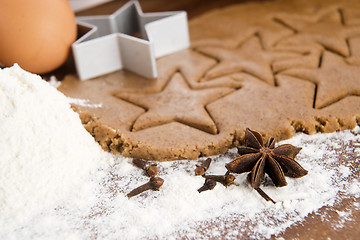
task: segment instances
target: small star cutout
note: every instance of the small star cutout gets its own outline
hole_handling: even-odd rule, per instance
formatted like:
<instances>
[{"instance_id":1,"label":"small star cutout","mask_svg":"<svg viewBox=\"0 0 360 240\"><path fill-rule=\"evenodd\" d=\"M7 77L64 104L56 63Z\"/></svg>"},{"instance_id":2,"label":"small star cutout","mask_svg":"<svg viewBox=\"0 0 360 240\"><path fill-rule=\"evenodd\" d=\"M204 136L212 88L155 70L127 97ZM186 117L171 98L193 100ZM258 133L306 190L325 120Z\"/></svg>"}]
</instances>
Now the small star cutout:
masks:
<instances>
[{"instance_id":1,"label":"small star cutout","mask_svg":"<svg viewBox=\"0 0 360 240\"><path fill-rule=\"evenodd\" d=\"M212 134L217 134L218 132L216 125L206 110L206 105L234 91L232 88L214 88L198 90L191 90L180 73L175 73L163 90L162 92L148 94L140 93L118 92L114 96L144 108L148 111L138 117L133 125L132 131L136 131L176 121Z\"/></svg>"},{"instance_id":2,"label":"small star cutout","mask_svg":"<svg viewBox=\"0 0 360 240\"><path fill-rule=\"evenodd\" d=\"M318 43L328 50L335 52L344 56L349 56L349 50L346 41L346 39L352 36L360 35L360 28L357 26L347 26L342 24L341 16L338 10L334 9L329 12L329 10L319 12L315 15L303 15L283 14L276 17L276 19L292 29L296 32L294 35L280 42L298 43L313 42Z\"/></svg>"},{"instance_id":3,"label":"small star cutout","mask_svg":"<svg viewBox=\"0 0 360 240\"><path fill-rule=\"evenodd\" d=\"M270 15L266 17L265 16L265 20L260 21L254 24L255 25L250 24L256 29L256 32L259 36L264 49L269 49L271 48L278 42L282 39L289 36L293 33L292 30L291 30L280 24L274 21L273 17L274 16Z\"/></svg>"},{"instance_id":4,"label":"small star cutout","mask_svg":"<svg viewBox=\"0 0 360 240\"><path fill-rule=\"evenodd\" d=\"M299 56L299 54L280 51L265 51L262 47L258 37L252 37L245 41L238 49L229 49L218 47L203 47L198 49L198 51L215 58L221 62L212 69L205 75L205 79L211 79L238 72L244 72L254 76L274 86L274 78L271 66L275 60L291 58Z\"/></svg>"},{"instance_id":5,"label":"small star cutout","mask_svg":"<svg viewBox=\"0 0 360 240\"><path fill-rule=\"evenodd\" d=\"M325 51L322 60L321 67L317 69L309 69L303 68L287 70L281 73L288 75L309 80L317 84L317 89L315 103L315 108L322 108L350 95L360 95L360 70L358 66L354 66L347 64L343 58L331 52Z\"/></svg>"}]
</instances>

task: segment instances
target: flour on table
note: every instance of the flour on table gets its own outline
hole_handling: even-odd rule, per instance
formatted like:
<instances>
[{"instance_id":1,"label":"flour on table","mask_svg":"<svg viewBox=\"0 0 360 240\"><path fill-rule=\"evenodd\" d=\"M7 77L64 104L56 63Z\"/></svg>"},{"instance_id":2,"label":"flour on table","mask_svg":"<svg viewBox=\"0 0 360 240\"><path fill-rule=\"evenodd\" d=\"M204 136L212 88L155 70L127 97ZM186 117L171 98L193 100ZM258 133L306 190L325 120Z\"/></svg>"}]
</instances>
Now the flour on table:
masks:
<instances>
[{"instance_id":1,"label":"flour on table","mask_svg":"<svg viewBox=\"0 0 360 240\"><path fill-rule=\"evenodd\" d=\"M200 194L196 191L204 182L204 178L194 175L195 162L185 160L159 163L159 174L165 181L160 191L150 191L130 199L125 196L134 188L148 181L142 171L131 164L131 159L105 153L83 128L77 114L72 111L68 103L68 99L39 77L28 73L16 66L0 71L0 203L0 239L113 239L166 238L184 236L195 239L213 237L234 238L250 232L249 238L266 238L284 231L288 227L303 220L310 213L315 212L324 206L330 207L345 198L360 198L360 184L355 173L355 166L359 165L359 158L341 164L338 160L341 154L346 157L348 153L345 148L350 141L356 146L360 144L360 131L358 127L353 130L329 134L306 135L301 133L283 143L289 143L303 148L296 159L310 174L300 179L287 178L288 186L281 188L276 188L266 180L262 189L278 203L274 205L264 200L247 183L245 174L236 175L235 184L227 188L219 184L212 190ZM224 174L226 170L224 164L236 157L235 149L215 157L208 171L209 174ZM333 226L340 229L346 221L352 221L351 211L344 210L336 212L343 219ZM222 223L215 228L208 227L215 222ZM354 208L359 209L358 201L353 203ZM354 152L359 155L359 147ZM326 213L322 221L327 221Z\"/></svg>"}]
</instances>

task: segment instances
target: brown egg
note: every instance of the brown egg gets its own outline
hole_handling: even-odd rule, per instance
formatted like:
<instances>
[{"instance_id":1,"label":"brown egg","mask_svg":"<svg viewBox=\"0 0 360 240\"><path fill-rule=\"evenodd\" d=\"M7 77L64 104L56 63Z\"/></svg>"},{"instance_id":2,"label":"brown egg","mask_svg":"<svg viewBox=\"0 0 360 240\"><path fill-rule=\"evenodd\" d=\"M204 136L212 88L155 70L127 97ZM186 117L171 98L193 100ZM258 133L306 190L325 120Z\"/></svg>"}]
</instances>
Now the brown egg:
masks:
<instances>
[{"instance_id":1,"label":"brown egg","mask_svg":"<svg viewBox=\"0 0 360 240\"><path fill-rule=\"evenodd\" d=\"M54 70L63 64L67 58L70 52L71 44L76 40L77 32L77 28L74 14L67 0L0 0L0 63L6 66L10 66L17 62L23 69L31 72L40 74Z\"/></svg>"}]
</instances>

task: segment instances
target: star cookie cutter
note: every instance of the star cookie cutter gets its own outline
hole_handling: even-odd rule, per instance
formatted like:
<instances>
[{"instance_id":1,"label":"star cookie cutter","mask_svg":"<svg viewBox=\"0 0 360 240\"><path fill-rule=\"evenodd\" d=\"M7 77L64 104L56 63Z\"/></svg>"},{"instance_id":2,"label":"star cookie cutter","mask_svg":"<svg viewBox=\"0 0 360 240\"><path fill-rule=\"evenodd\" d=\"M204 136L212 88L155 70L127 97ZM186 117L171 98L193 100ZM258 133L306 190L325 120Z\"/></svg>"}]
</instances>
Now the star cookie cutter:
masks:
<instances>
[{"instance_id":1,"label":"star cookie cutter","mask_svg":"<svg viewBox=\"0 0 360 240\"><path fill-rule=\"evenodd\" d=\"M79 27L91 29L72 44L72 49L77 72L80 80L85 80L116 71L121 69L125 69L136 73L147 78L157 78L156 58L157 58L188 48L190 44L187 19L187 15L185 11L160 12L152 13L143 13L141 9L140 4L136 1L130 1L110 15L90 16L76 17ZM136 36L140 34L142 38Z\"/></svg>"}]
</instances>

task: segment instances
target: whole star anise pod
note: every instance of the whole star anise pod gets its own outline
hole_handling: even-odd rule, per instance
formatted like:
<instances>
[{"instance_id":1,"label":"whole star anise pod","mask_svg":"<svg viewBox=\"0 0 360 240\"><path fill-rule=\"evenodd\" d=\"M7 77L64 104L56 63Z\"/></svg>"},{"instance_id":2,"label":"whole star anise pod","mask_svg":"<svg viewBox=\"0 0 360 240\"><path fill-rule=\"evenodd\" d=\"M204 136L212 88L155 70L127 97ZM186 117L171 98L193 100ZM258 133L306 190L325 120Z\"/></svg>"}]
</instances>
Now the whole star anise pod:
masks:
<instances>
[{"instance_id":1,"label":"whole star anise pod","mask_svg":"<svg viewBox=\"0 0 360 240\"><path fill-rule=\"evenodd\" d=\"M240 173L249 172L248 179L252 187L256 189L264 197L262 190L259 189L261 182L264 177L265 173L267 173L277 187L287 186L285 176L297 178L301 177L309 173L296 161L294 159L301 149L289 144L282 145L275 148L275 139L271 138L264 144L260 134L247 128L245 134L245 147L238 147L238 152L241 156L227 164L225 166L229 172L236 173ZM270 198L266 200L274 201Z\"/></svg>"}]
</instances>

